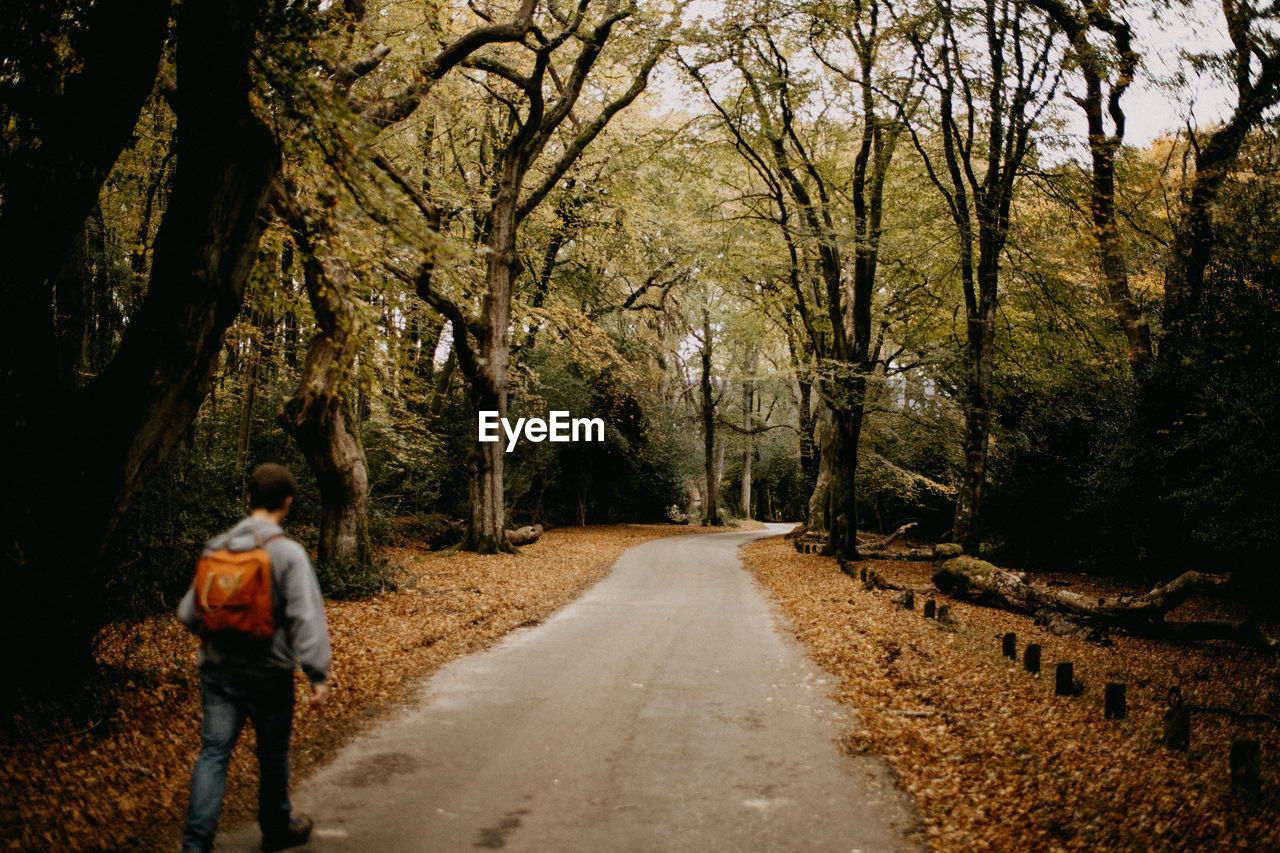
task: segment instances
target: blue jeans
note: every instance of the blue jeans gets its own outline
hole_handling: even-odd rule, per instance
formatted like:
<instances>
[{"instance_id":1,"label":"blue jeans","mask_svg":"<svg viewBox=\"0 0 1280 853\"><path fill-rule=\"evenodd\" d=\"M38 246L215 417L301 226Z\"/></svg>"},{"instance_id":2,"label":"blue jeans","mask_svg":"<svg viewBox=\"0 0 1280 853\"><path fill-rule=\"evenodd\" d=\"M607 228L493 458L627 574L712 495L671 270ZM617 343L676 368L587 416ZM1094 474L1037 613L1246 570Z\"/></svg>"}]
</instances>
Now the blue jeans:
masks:
<instances>
[{"instance_id":1,"label":"blue jeans","mask_svg":"<svg viewBox=\"0 0 1280 853\"><path fill-rule=\"evenodd\" d=\"M229 757L246 720L252 721L257 737L257 755L260 774L258 822L264 836L277 836L283 833L290 819L291 807L288 795L289 751L294 701L293 673L283 670L261 673L206 669L201 674L203 717L201 751L193 769L189 809L182 844L184 849L207 851L211 850L222 805Z\"/></svg>"}]
</instances>

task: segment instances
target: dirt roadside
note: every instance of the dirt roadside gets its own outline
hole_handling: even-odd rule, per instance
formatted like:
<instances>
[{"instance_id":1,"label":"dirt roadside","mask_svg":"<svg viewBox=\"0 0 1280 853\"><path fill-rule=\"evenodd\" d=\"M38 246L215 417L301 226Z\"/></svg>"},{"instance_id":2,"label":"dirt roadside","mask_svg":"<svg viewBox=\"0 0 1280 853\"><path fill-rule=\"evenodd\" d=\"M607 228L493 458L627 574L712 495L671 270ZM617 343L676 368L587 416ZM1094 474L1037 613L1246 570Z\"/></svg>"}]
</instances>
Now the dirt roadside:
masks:
<instances>
[{"instance_id":1,"label":"dirt roadside","mask_svg":"<svg viewBox=\"0 0 1280 853\"><path fill-rule=\"evenodd\" d=\"M856 710L857 726L844 737L844 747L855 753L868 750L887 758L924 816L930 850L1134 850L1280 850L1280 778L1273 757L1280 753L1280 733L1273 721L1194 713L1190 749L1181 753L1157 745L1169 688L1178 684L1190 703L1280 718L1280 671L1275 656L1221 642L1185 646L1115 634L1110 647L1052 635L1028 617L935 596L939 604L949 604L957 623L954 631L922 617L923 597L910 612L892 601L894 593L871 589L840 571L834 559L798 554L790 543L776 538L747 547L744 562L781 605L816 662L842 679L835 698ZM1227 759L1232 740L1259 739L1262 750L1262 794L1256 798L1231 792ZM928 588L930 564L875 561L874 567L896 583ZM1128 714L1125 720L1104 720L1103 689L1107 682L1126 682ZM1054 664L1071 660L1085 693L1072 699L1054 696ZM1043 674L1036 678L1022 669L1021 654L1028 642L1042 645ZM1000 639L1006 631L1017 633L1018 661L1002 658ZM1182 607L1208 609L1216 604L1192 600Z\"/></svg>"}]
</instances>

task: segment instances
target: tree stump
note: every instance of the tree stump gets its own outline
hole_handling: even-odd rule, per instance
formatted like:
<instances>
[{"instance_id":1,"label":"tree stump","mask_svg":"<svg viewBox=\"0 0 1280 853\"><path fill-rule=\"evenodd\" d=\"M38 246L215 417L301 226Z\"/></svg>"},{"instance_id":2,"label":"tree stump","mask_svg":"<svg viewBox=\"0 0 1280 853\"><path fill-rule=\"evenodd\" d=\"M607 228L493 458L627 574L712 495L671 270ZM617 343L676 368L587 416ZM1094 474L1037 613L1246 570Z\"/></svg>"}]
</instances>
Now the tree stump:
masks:
<instances>
[{"instance_id":1,"label":"tree stump","mask_svg":"<svg viewBox=\"0 0 1280 853\"><path fill-rule=\"evenodd\" d=\"M1256 797L1261 790L1260 779L1261 751L1260 741L1254 739L1234 740L1231 747L1229 758L1230 764L1231 786L1233 792L1241 791Z\"/></svg>"},{"instance_id":2,"label":"tree stump","mask_svg":"<svg viewBox=\"0 0 1280 853\"><path fill-rule=\"evenodd\" d=\"M1126 687L1125 683L1106 683L1104 697L1104 719L1125 719L1127 716Z\"/></svg>"},{"instance_id":3,"label":"tree stump","mask_svg":"<svg viewBox=\"0 0 1280 853\"><path fill-rule=\"evenodd\" d=\"M923 616L927 619L934 619L937 611L936 601L931 598L924 603Z\"/></svg>"},{"instance_id":4,"label":"tree stump","mask_svg":"<svg viewBox=\"0 0 1280 853\"><path fill-rule=\"evenodd\" d=\"M1071 662L1062 662L1057 664L1055 676L1055 694L1058 696L1072 696L1076 695L1073 665Z\"/></svg>"},{"instance_id":5,"label":"tree stump","mask_svg":"<svg viewBox=\"0 0 1280 853\"><path fill-rule=\"evenodd\" d=\"M903 591L900 595L895 597L894 601L902 605L906 610L914 610L915 602L914 591L909 589Z\"/></svg>"},{"instance_id":6,"label":"tree stump","mask_svg":"<svg viewBox=\"0 0 1280 853\"><path fill-rule=\"evenodd\" d=\"M1016 660L1017 656L1016 647L1016 634L1012 632L1008 632L1004 634L1002 642L1002 653L1004 657Z\"/></svg>"},{"instance_id":7,"label":"tree stump","mask_svg":"<svg viewBox=\"0 0 1280 853\"><path fill-rule=\"evenodd\" d=\"M1041 646L1038 644L1028 644L1025 649L1024 656L1024 669L1030 673L1037 675L1041 672Z\"/></svg>"},{"instance_id":8,"label":"tree stump","mask_svg":"<svg viewBox=\"0 0 1280 853\"><path fill-rule=\"evenodd\" d=\"M937 609L936 621L940 624L949 626L954 624L951 614L949 605L942 605Z\"/></svg>"}]
</instances>

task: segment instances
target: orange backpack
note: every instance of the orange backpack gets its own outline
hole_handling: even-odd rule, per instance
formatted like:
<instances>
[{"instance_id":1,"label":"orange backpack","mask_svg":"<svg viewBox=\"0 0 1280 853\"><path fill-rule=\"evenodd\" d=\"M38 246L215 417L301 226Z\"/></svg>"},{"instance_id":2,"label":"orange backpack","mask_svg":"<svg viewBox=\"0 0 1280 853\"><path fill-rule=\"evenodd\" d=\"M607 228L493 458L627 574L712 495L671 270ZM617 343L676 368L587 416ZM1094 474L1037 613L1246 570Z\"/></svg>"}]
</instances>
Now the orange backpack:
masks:
<instances>
[{"instance_id":1,"label":"orange backpack","mask_svg":"<svg viewBox=\"0 0 1280 853\"><path fill-rule=\"evenodd\" d=\"M195 582L196 611L201 623L201 634L224 631L236 631L264 640L272 638L275 628L272 589L271 558L264 548L267 543L285 535L280 533L258 542L257 548L240 552L217 550L198 559Z\"/></svg>"}]
</instances>

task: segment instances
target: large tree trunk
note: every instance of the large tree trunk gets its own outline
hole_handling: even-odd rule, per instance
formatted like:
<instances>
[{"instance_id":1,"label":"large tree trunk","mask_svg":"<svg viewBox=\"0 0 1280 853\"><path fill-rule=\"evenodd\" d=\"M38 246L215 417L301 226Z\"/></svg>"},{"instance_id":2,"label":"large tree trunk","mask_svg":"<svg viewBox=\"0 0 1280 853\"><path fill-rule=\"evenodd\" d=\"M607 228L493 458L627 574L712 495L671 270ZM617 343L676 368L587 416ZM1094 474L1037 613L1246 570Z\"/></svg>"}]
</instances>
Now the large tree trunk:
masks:
<instances>
[{"instance_id":1,"label":"large tree trunk","mask_svg":"<svg viewBox=\"0 0 1280 853\"><path fill-rule=\"evenodd\" d=\"M985 494L992 410L995 323L998 280L998 260L1002 242L997 224L983 222L980 226L977 302L969 304L967 324L966 371L966 389L962 402L965 424L964 448L965 462L957 498L953 537L969 554L978 554L980 550L982 512Z\"/></svg>"},{"instance_id":2,"label":"large tree trunk","mask_svg":"<svg viewBox=\"0 0 1280 853\"><path fill-rule=\"evenodd\" d=\"M341 571L371 564L372 552L367 522L369 485L362 443L351 425L350 401L341 395L314 387L309 387L285 403L280 419L282 425L297 442L317 480L321 498L321 517L318 563ZM332 357L327 354L316 356L322 359Z\"/></svg>"},{"instance_id":3,"label":"large tree trunk","mask_svg":"<svg viewBox=\"0 0 1280 853\"><path fill-rule=\"evenodd\" d=\"M820 457L818 480L810 500L806 533L826 540L822 553L858 560L856 496L855 480L858 458L858 443L862 422L861 391L853 390L860 403L849 412L834 410L823 401L818 430ZM859 385L865 386L865 381L859 377Z\"/></svg>"},{"instance_id":4,"label":"large tree trunk","mask_svg":"<svg viewBox=\"0 0 1280 853\"><path fill-rule=\"evenodd\" d=\"M21 421L6 420L5 446L19 448L10 478L25 487L9 490L4 499L4 571L15 616L5 621L0 642L8 680L48 686L57 679L72 684L90 667L90 642L99 618L102 552L144 478L159 465L188 428L209 389L225 331L240 309L245 281L257 254L267 193L280 164L274 139L253 113L249 103L248 58L256 37L256 4L191 0L183 5L178 27L178 86L187 109L179 109L173 192L155 242L150 283L142 308L130 319L121 347L112 362L83 390L61 389L55 382L36 387L53 364L40 364L30 354L7 366L6 381L29 392L9 399ZM42 328L51 329L50 299L44 287ZM16 327L42 318L13 317Z\"/></svg>"},{"instance_id":5,"label":"large tree trunk","mask_svg":"<svg viewBox=\"0 0 1280 853\"><path fill-rule=\"evenodd\" d=\"M836 455L834 448L836 439L831 409L819 397L818 410L814 416L815 477L807 508L805 530L809 535L823 539L827 539L830 528L830 506L829 495L831 479L836 475L834 470Z\"/></svg>"},{"instance_id":6,"label":"large tree trunk","mask_svg":"<svg viewBox=\"0 0 1280 853\"><path fill-rule=\"evenodd\" d=\"M504 469L505 440L478 444L473 450L469 465L471 477L471 512L466 533L460 547L465 550L487 553L511 552L512 548L505 537ZM472 404L477 414L472 424L478 431L478 413L482 407L501 412L500 417L505 417L505 406L500 406L495 402L492 394L479 394L471 393Z\"/></svg>"},{"instance_id":7,"label":"large tree trunk","mask_svg":"<svg viewBox=\"0 0 1280 853\"><path fill-rule=\"evenodd\" d=\"M282 405L278 418L280 425L296 440L316 478L321 496L319 563L339 571L370 565L373 556L367 522L369 483L363 446L353 416L350 386L364 324L357 302L350 293L350 269L346 263L330 256L320 257L300 217L293 216L294 236L304 256L304 277L318 328L313 335L295 394Z\"/></svg>"},{"instance_id":8,"label":"large tree trunk","mask_svg":"<svg viewBox=\"0 0 1280 853\"><path fill-rule=\"evenodd\" d=\"M499 419L507 416L508 369L510 353L510 317L512 284L517 272L515 208L520 189L520 174L509 168L495 200L493 221L489 244L489 260L482 318L476 331L479 359L462 361L475 418L474 427L477 438L471 457L471 515L461 548L484 553L509 552L513 550L506 537L504 477L505 437L495 442L478 442L479 411L497 411ZM459 334L467 334L455 327L455 343Z\"/></svg>"}]
</instances>

